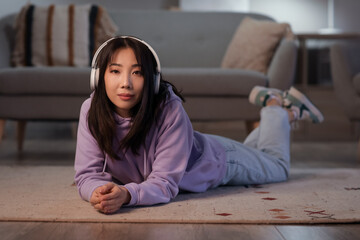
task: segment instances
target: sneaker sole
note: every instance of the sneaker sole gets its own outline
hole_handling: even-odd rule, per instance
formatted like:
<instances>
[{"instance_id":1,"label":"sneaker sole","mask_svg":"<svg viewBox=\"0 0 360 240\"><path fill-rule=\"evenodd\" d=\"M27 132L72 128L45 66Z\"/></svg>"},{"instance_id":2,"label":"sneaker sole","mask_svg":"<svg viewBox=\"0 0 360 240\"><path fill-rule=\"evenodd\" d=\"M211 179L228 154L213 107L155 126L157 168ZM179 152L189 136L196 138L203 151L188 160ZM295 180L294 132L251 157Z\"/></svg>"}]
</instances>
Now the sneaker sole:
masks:
<instances>
[{"instance_id":1,"label":"sneaker sole","mask_svg":"<svg viewBox=\"0 0 360 240\"><path fill-rule=\"evenodd\" d=\"M318 118L318 121L315 123L321 123L324 119L323 115L317 107L302 93L295 88L293 87L291 87L288 93L289 94L290 94L295 98L299 100Z\"/></svg>"},{"instance_id":2,"label":"sneaker sole","mask_svg":"<svg viewBox=\"0 0 360 240\"><path fill-rule=\"evenodd\" d=\"M282 92L282 91L275 89L259 86L255 86L250 93L249 98L249 102L255 105L259 106L261 105L256 104L256 97L257 97L259 92L261 91L265 91L268 92L269 90L275 92L279 93L281 96Z\"/></svg>"}]
</instances>

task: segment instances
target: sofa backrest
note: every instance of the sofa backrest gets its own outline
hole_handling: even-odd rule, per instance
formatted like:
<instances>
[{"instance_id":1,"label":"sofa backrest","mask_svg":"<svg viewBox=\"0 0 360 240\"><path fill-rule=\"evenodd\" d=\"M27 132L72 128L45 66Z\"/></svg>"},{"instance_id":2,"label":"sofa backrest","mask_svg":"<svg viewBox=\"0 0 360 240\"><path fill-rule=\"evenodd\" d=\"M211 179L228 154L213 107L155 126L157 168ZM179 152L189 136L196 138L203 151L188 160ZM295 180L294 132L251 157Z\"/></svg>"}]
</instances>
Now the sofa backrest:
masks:
<instances>
[{"instance_id":1,"label":"sofa backrest","mask_svg":"<svg viewBox=\"0 0 360 240\"><path fill-rule=\"evenodd\" d=\"M269 17L264 15L252 13L220 12L177 11L157 10L118 10L116 11L108 10L111 17L119 29L119 35L131 35L141 38L150 44L158 54L163 67L220 67L222 59L229 43L236 29L243 18L249 16L256 19L273 20ZM16 13L0 18L0 68L9 67L10 65L11 48L15 38L15 31L13 29Z\"/></svg>"},{"instance_id":2,"label":"sofa backrest","mask_svg":"<svg viewBox=\"0 0 360 240\"><path fill-rule=\"evenodd\" d=\"M249 13L223 12L209 12L152 10L131 10L115 11L107 10L118 27L120 35L132 35L141 38L150 44L158 54L163 67L220 67L222 59L229 43L234 33L242 19L247 16L258 19L274 20L264 15Z\"/></svg>"}]
</instances>

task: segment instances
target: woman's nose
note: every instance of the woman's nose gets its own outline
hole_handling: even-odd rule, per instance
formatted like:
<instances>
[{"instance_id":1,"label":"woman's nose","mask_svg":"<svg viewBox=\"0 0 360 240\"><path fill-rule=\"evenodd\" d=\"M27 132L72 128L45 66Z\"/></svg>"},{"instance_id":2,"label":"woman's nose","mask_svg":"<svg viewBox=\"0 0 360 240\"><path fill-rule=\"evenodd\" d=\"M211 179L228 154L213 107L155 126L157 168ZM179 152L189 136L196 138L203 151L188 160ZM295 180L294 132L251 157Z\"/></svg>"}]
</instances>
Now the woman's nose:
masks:
<instances>
[{"instance_id":1,"label":"woman's nose","mask_svg":"<svg viewBox=\"0 0 360 240\"><path fill-rule=\"evenodd\" d=\"M131 75L129 74L123 74L120 79L120 84L121 88L130 88L131 86Z\"/></svg>"}]
</instances>

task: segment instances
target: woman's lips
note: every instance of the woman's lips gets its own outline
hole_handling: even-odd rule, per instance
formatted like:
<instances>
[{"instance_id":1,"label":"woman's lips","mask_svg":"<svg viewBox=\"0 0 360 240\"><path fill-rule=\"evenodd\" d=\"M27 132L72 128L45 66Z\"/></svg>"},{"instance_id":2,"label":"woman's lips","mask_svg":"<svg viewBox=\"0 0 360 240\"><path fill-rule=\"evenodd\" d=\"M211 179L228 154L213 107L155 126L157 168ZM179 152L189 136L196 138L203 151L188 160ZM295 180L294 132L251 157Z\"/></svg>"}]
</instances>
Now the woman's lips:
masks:
<instances>
[{"instance_id":1,"label":"woman's lips","mask_svg":"<svg viewBox=\"0 0 360 240\"><path fill-rule=\"evenodd\" d=\"M120 94L117 95L119 96L121 100L127 101L133 98L134 96L135 95L124 93Z\"/></svg>"}]
</instances>

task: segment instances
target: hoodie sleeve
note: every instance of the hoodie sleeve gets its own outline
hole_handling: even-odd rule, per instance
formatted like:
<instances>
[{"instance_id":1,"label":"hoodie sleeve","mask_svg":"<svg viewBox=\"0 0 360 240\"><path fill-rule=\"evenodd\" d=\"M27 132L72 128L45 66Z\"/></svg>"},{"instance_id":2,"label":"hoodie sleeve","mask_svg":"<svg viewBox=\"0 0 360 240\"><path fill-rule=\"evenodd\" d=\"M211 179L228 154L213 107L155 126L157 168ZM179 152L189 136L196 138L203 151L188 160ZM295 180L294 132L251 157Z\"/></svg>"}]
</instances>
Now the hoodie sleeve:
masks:
<instances>
[{"instance_id":1,"label":"hoodie sleeve","mask_svg":"<svg viewBox=\"0 0 360 240\"><path fill-rule=\"evenodd\" d=\"M78 189L80 195L84 200L89 201L91 197L92 193L96 188L105 184L112 181L112 177L109 173L103 172L104 167L105 157L106 157L100 149L95 139L92 135L88 127L87 121L87 117L88 111L90 107L91 102L90 98L83 103L81 108L78 127L77 140L75 159L75 181L77 185Z\"/></svg>"},{"instance_id":2,"label":"hoodie sleeve","mask_svg":"<svg viewBox=\"0 0 360 240\"><path fill-rule=\"evenodd\" d=\"M151 172L145 181L139 184L135 183L130 183L125 185L131 196L131 200L128 206L137 205L151 205L161 203L166 203L175 197L176 197L179 191L179 184L185 172L192 147L193 139L193 131L192 126L187 114L179 100L174 100L165 105L162 115L158 124L158 132L155 139L156 143L154 159Z\"/></svg>"}]
</instances>

